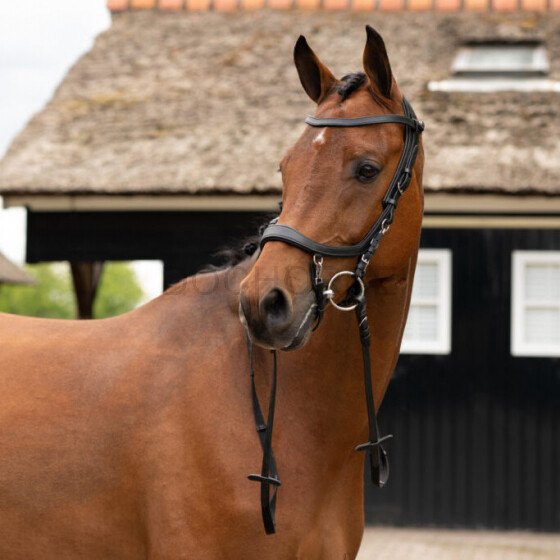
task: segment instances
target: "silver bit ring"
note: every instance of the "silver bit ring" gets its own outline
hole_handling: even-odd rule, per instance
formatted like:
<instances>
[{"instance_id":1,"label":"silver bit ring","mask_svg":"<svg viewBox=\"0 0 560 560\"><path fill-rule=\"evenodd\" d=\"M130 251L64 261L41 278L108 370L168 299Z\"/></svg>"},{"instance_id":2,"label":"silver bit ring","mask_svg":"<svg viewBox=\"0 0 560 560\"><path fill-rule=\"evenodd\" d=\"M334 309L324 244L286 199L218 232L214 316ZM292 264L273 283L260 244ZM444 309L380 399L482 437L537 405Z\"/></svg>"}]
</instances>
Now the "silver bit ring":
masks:
<instances>
[{"instance_id":1,"label":"silver bit ring","mask_svg":"<svg viewBox=\"0 0 560 560\"><path fill-rule=\"evenodd\" d=\"M341 311L352 311L357 307L357 303L351 305L345 306L338 304L334 301L335 292L333 289L333 284L336 279L342 276L351 276L356 279L360 288L360 292L359 296L363 296L365 292L364 284L361 278L357 277L354 272L350 271L340 271L333 276L330 280L328 284L327 288L324 292L325 296L335 308Z\"/></svg>"}]
</instances>

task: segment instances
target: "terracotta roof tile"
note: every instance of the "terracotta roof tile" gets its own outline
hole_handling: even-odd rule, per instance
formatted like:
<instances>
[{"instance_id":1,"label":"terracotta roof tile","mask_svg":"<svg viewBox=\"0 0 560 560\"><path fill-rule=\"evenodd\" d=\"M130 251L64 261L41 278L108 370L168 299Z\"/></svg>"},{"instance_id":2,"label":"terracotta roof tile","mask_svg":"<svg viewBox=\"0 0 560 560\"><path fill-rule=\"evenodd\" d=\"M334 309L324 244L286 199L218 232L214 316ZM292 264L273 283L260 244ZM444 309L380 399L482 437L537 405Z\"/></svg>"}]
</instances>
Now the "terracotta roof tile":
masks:
<instances>
[{"instance_id":1,"label":"terracotta roof tile","mask_svg":"<svg viewBox=\"0 0 560 560\"><path fill-rule=\"evenodd\" d=\"M131 7L134 9L152 9L156 7L156 0L131 0Z\"/></svg>"},{"instance_id":2,"label":"terracotta roof tile","mask_svg":"<svg viewBox=\"0 0 560 560\"><path fill-rule=\"evenodd\" d=\"M408 7L409 9L414 11L419 10L427 10L432 9L433 4L433 0L408 0Z\"/></svg>"},{"instance_id":3,"label":"terracotta roof tile","mask_svg":"<svg viewBox=\"0 0 560 560\"><path fill-rule=\"evenodd\" d=\"M187 0L185 5L187 10L194 11L204 10L204 11L209 9L211 5L211 0Z\"/></svg>"},{"instance_id":4,"label":"terracotta roof tile","mask_svg":"<svg viewBox=\"0 0 560 560\"><path fill-rule=\"evenodd\" d=\"M204 11L213 10L218 11L253 10L266 8L283 10L292 8L309 9L372 11L378 10L387 11L397 11L401 10L418 11L430 10L443 11L529 11L533 12L544 11L560 11L560 0L107 0L107 8L114 12L151 9L171 10Z\"/></svg>"},{"instance_id":5,"label":"terracotta roof tile","mask_svg":"<svg viewBox=\"0 0 560 560\"><path fill-rule=\"evenodd\" d=\"M214 10L219 11L232 11L237 9L238 5L237 0L213 0L213 5Z\"/></svg>"},{"instance_id":6,"label":"terracotta roof tile","mask_svg":"<svg viewBox=\"0 0 560 560\"><path fill-rule=\"evenodd\" d=\"M465 10L472 11L486 11L489 6L489 0L464 0L464 6Z\"/></svg>"},{"instance_id":7,"label":"terracotta roof tile","mask_svg":"<svg viewBox=\"0 0 560 560\"><path fill-rule=\"evenodd\" d=\"M298 8L305 9L315 9L320 7L321 1L322 0L297 0L297 4Z\"/></svg>"},{"instance_id":8,"label":"terracotta roof tile","mask_svg":"<svg viewBox=\"0 0 560 560\"><path fill-rule=\"evenodd\" d=\"M113 12L120 12L128 10L144 10L149 9L198 11L205 10L225 11L242 10L256 10L266 8L276 10L284 10L292 8L337 10L372 11L376 10L391 11L407 10L414 11L430 10L443 11L487 11L508 12L519 11L541 12L549 10L554 11L560 10L560 0L107 0L107 8Z\"/></svg>"},{"instance_id":9,"label":"terracotta roof tile","mask_svg":"<svg viewBox=\"0 0 560 560\"><path fill-rule=\"evenodd\" d=\"M182 10L184 6L184 0L159 0L158 3L158 7L163 10Z\"/></svg>"},{"instance_id":10,"label":"terracotta roof tile","mask_svg":"<svg viewBox=\"0 0 560 560\"><path fill-rule=\"evenodd\" d=\"M348 0L323 0L323 8L329 10L343 10L348 8Z\"/></svg>"},{"instance_id":11,"label":"terracotta roof tile","mask_svg":"<svg viewBox=\"0 0 560 560\"><path fill-rule=\"evenodd\" d=\"M547 0L521 0L522 9L530 11L545 11L547 8Z\"/></svg>"},{"instance_id":12,"label":"terracotta roof tile","mask_svg":"<svg viewBox=\"0 0 560 560\"><path fill-rule=\"evenodd\" d=\"M461 9L461 0L436 0L435 8L440 11L455 11Z\"/></svg>"},{"instance_id":13,"label":"terracotta roof tile","mask_svg":"<svg viewBox=\"0 0 560 560\"><path fill-rule=\"evenodd\" d=\"M271 9L277 9L284 10L292 8L292 0L268 0L267 7Z\"/></svg>"},{"instance_id":14,"label":"terracotta roof tile","mask_svg":"<svg viewBox=\"0 0 560 560\"><path fill-rule=\"evenodd\" d=\"M518 0L492 0L492 6L495 11L513 11L518 9L518 4L519 4Z\"/></svg>"},{"instance_id":15,"label":"terracotta roof tile","mask_svg":"<svg viewBox=\"0 0 560 560\"><path fill-rule=\"evenodd\" d=\"M404 7L404 0L379 0L379 10L394 11L402 10Z\"/></svg>"},{"instance_id":16,"label":"terracotta roof tile","mask_svg":"<svg viewBox=\"0 0 560 560\"><path fill-rule=\"evenodd\" d=\"M351 9L358 11L370 11L374 9L376 4L376 0L351 0Z\"/></svg>"},{"instance_id":17,"label":"terracotta roof tile","mask_svg":"<svg viewBox=\"0 0 560 560\"><path fill-rule=\"evenodd\" d=\"M107 8L112 11L122 11L127 9L128 7L128 0L108 0L107 3Z\"/></svg>"},{"instance_id":18,"label":"terracotta roof tile","mask_svg":"<svg viewBox=\"0 0 560 560\"><path fill-rule=\"evenodd\" d=\"M260 9L264 7L265 5L265 0L240 0L240 8L242 9L249 10Z\"/></svg>"}]
</instances>

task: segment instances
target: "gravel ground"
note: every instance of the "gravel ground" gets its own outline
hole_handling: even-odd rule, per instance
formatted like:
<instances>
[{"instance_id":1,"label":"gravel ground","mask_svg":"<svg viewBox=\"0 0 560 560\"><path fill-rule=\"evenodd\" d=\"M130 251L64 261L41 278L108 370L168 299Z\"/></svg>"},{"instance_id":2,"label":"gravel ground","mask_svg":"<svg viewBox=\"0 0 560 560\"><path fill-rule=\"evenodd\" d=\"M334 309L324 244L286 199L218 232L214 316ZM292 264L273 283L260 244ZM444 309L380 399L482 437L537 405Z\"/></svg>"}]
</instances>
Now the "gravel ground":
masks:
<instances>
[{"instance_id":1,"label":"gravel ground","mask_svg":"<svg viewBox=\"0 0 560 560\"><path fill-rule=\"evenodd\" d=\"M356 560L560 560L560 534L543 534L523 532L477 531L385 528L367 528L364 534L362 545Z\"/></svg>"}]
</instances>

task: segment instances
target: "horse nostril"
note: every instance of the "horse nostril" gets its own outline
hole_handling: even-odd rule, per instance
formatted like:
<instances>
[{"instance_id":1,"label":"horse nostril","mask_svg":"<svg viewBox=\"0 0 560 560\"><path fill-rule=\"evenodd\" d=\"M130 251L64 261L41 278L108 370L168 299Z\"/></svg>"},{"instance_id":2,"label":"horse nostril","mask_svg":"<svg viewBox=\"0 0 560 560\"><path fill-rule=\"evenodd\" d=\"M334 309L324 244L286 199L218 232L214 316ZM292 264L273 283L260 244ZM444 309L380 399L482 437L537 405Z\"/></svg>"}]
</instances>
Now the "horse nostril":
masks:
<instances>
[{"instance_id":1,"label":"horse nostril","mask_svg":"<svg viewBox=\"0 0 560 560\"><path fill-rule=\"evenodd\" d=\"M288 327L291 321L292 315L292 307L289 299L285 292L276 288L269 291L262 299L259 305L259 308L262 319L267 323L268 327L276 331L280 331Z\"/></svg>"}]
</instances>

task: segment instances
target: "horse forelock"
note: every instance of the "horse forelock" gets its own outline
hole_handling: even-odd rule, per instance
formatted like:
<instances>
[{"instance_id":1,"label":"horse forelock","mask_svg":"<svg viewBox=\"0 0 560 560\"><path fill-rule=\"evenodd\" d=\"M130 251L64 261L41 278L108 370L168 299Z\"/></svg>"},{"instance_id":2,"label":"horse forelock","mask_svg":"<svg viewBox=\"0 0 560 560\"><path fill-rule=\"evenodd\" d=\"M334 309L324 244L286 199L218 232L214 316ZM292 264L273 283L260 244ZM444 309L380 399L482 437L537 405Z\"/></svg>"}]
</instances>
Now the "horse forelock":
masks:
<instances>
[{"instance_id":1,"label":"horse forelock","mask_svg":"<svg viewBox=\"0 0 560 560\"><path fill-rule=\"evenodd\" d=\"M351 73L346 75L341 78L341 83L337 89L337 93L342 97L342 101L344 101L364 85L367 80L366 73L358 72L356 73Z\"/></svg>"},{"instance_id":2,"label":"horse forelock","mask_svg":"<svg viewBox=\"0 0 560 560\"><path fill-rule=\"evenodd\" d=\"M361 72L357 72L353 73L347 74L341 78L341 82L336 91L341 97L341 103L348 99L351 95L361 89L364 85L368 84L368 79L365 73ZM368 90L375 103L389 110L391 109L391 100L386 98L378 93L373 87L368 87Z\"/></svg>"}]
</instances>

